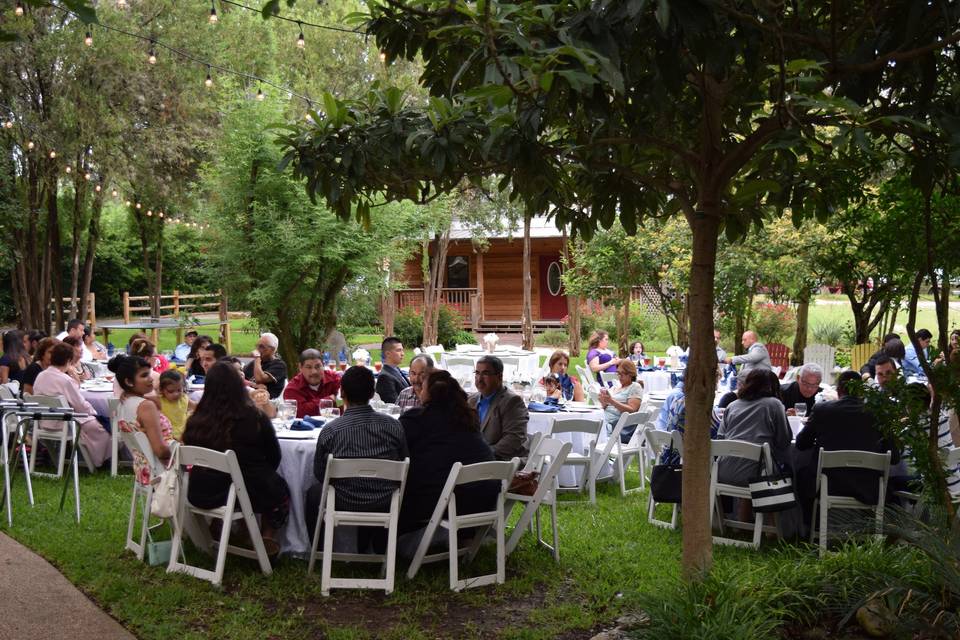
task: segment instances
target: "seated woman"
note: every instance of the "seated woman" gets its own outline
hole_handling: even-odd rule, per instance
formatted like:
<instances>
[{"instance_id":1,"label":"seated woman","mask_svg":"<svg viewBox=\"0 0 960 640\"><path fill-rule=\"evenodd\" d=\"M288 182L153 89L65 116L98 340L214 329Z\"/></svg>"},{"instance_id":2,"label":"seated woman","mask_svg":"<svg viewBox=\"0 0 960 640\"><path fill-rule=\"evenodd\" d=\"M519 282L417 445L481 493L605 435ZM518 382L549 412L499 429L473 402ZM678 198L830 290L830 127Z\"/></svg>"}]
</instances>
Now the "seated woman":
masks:
<instances>
[{"instance_id":1,"label":"seated woman","mask_svg":"<svg viewBox=\"0 0 960 640\"><path fill-rule=\"evenodd\" d=\"M83 345L83 353L82 360L87 362L92 361L108 361L107 349L95 339L96 337L89 325L84 325L84 334L82 339Z\"/></svg>"},{"instance_id":2,"label":"seated woman","mask_svg":"<svg viewBox=\"0 0 960 640\"><path fill-rule=\"evenodd\" d=\"M191 345L185 363L186 374L188 378L192 376L204 376L205 372L200 361L199 351L214 343L212 337L205 335L201 335L196 338Z\"/></svg>"},{"instance_id":3,"label":"seated woman","mask_svg":"<svg viewBox=\"0 0 960 640\"><path fill-rule=\"evenodd\" d=\"M141 431L146 435L153 453L158 460L166 464L171 456L171 445L174 441L172 430L169 420L160 412L155 403L147 400L146 396L153 392L151 364L143 358L121 354L111 359L108 364L109 370L114 373L116 382L120 389L117 415L120 429L127 432ZM152 478L152 470L149 466L145 457L139 452L134 452L134 471L137 481L142 484L148 484Z\"/></svg>"},{"instance_id":4,"label":"seated woman","mask_svg":"<svg viewBox=\"0 0 960 640\"><path fill-rule=\"evenodd\" d=\"M92 379L96 377L93 369L89 364L82 361L83 355L83 344L82 339L72 336L66 336L62 341L63 343L71 346L74 350L75 356L72 362L69 373L79 386L82 381Z\"/></svg>"},{"instance_id":5,"label":"seated woman","mask_svg":"<svg viewBox=\"0 0 960 640\"><path fill-rule=\"evenodd\" d=\"M81 442L85 447L94 466L100 467L109 457L111 442L110 435L97 420L95 410L81 395L78 388L69 372L75 357L75 348L62 342L53 345L50 349L50 366L38 374L33 384L33 392L38 395L63 397L76 412L89 414L80 424ZM45 424L41 422L42 429Z\"/></svg>"},{"instance_id":6,"label":"seated woman","mask_svg":"<svg viewBox=\"0 0 960 640\"><path fill-rule=\"evenodd\" d=\"M620 385L619 388L611 389L601 388L599 395L599 402L604 411L604 418L607 434L611 434L622 413L632 413L638 411L642 403L644 392L643 383L637 380L637 367L631 360L620 360L616 368ZM636 428L635 424L620 432L621 442L625 443L629 442Z\"/></svg>"},{"instance_id":7,"label":"seated woman","mask_svg":"<svg viewBox=\"0 0 960 640\"><path fill-rule=\"evenodd\" d=\"M637 365L642 365L644 357L648 357L645 351L644 344L639 340L632 343L629 350L629 359Z\"/></svg>"},{"instance_id":8,"label":"seated woman","mask_svg":"<svg viewBox=\"0 0 960 640\"><path fill-rule=\"evenodd\" d=\"M718 435L721 439L740 440L756 444L769 443L772 455L775 461L785 462L788 458L787 453L792 437L784 406L779 398L780 384L778 376L768 369L755 369L750 371L737 390L738 399L727 406L724 412ZM750 479L758 475L758 467L756 463L741 458L721 459L719 463L718 478L721 483L745 486Z\"/></svg>"},{"instance_id":9,"label":"seated woman","mask_svg":"<svg viewBox=\"0 0 960 640\"><path fill-rule=\"evenodd\" d=\"M155 346L151 341L145 338L139 338L132 341L129 345L129 355L142 358L151 364L151 378L154 392L159 391L159 382L160 374L158 371L158 364Z\"/></svg>"},{"instance_id":10,"label":"seated woman","mask_svg":"<svg viewBox=\"0 0 960 640\"><path fill-rule=\"evenodd\" d=\"M467 395L447 371L434 369L427 375L421 391L422 406L411 409L400 416L409 451L410 463L399 521L399 532L404 533L419 530L428 524L454 462L470 464L495 460L493 452L481 435L478 415L467 403ZM494 509L500 484L494 481L461 486L456 489L458 513L473 513Z\"/></svg>"},{"instance_id":11,"label":"seated woman","mask_svg":"<svg viewBox=\"0 0 960 640\"><path fill-rule=\"evenodd\" d=\"M5 384L12 381L22 384L24 374L30 363L30 360L24 338L27 334L15 329L4 332L2 340L3 354L0 358L0 384Z\"/></svg>"},{"instance_id":12,"label":"seated woman","mask_svg":"<svg viewBox=\"0 0 960 640\"><path fill-rule=\"evenodd\" d=\"M34 352L34 361L29 365L24 373L22 384L22 392L25 394L34 394L33 386L38 375L44 370L50 366L51 348L60 342L57 338L48 337L40 340Z\"/></svg>"},{"instance_id":13,"label":"seated woman","mask_svg":"<svg viewBox=\"0 0 960 640\"><path fill-rule=\"evenodd\" d=\"M280 447L271 421L252 403L243 380L231 363L215 362L206 373L204 393L194 412L188 419L182 439L183 444L221 451L233 450L236 454L243 479L254 512L261 514L260 530L268 555L276 555L280 549L275 537L288 518L290 496L287 484L277 471L281 458ZM202 508L214 508L226 504L230 478L219 472L198 468L191 471L188 493L190 503Z\"/></svg>"},{"instance_id":14,"label":"seated woman","mask_svg":"<svg viewBox=\"0 0 960 640\"><path fill-rule=\"evenodd\" d=\"M570 401L582 402L585 400L584 393L581 383L577 377L568 374L570 359L567 353L561 350L556 350L550 357L548 363L550 373L556 375L559 380L561 393L564 399Z\"/></svg>"},{"instance_id":15,"label":"seated woman","mask_svg":"<svg viewBox=\"0 0 960 640\"><path fill-rule=\"evenodd\" d=\"M609 342L609 334L605 331L599 330L593 332L590 337L588 345L589 349L586 357L586 361L589 369L595 375L597 383L602 383L601 372L615 372L617 366L621 360L608 348Z\"/></svg>"}]
</instances>

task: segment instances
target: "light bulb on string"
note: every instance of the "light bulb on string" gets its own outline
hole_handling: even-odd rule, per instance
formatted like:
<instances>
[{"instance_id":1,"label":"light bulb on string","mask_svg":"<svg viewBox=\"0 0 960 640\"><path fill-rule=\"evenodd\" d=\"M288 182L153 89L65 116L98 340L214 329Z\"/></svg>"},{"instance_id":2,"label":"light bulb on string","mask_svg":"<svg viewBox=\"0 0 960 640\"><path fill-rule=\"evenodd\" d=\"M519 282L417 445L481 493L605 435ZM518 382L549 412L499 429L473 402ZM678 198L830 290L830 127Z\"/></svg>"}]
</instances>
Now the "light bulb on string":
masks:
<instances>
[{"instance_id":1,"label":"light bulb on string","mask_svg":"<svg viewBox=\"0 0 960 640\"><path fill-rule=\"evenodd\" d=\"M147 60L149 64L154 65L156 64L157 60L155 49L155 41L151 39L150 44L150 48L148 52L148 56Z\"/></svg>"},{"instance_id":2,"label":"light bulb on string","mask_svg":"<svg viewBox=\"0 0 960 640\"><path fill-rule=\"evenodd\" d=\"M51 159L55 159L57 155L55 150L51 150L49 153L49 158Z\"/></svg>"},{"instance_id":3,"label":"light bulb on string","mask_svg":"<svg viewBox=\"0 0 960 640\"><path fill-rule=\"evenodd\" d=\"M33 150L35 146L35 143L31 141L28 141L26 147L29 150Z\"/></svg>"},{"instance_id":4,"label":"light bulb on string","mask_svg":"<svg viewBox=\"0 0 960 640\"><path fill-rule=\"evenodd\" d=\"M117 0L117 6L119 9L123 9L127 8L127 4L126 0Z\"/></svg>"},{"instance_id":5,"label":"light bulb on string","mask_svg":"<svg viewBox=\"0 0 960 640\"><path fill-rule=\"evenodd\" d=\"M87 47L92 46L93 42L93 38L91 32L87 31L84 39L84 43Z\"/></svg>"},{"instance_id":6,"label":"light bulb on string","mask_svg":"<svg viewBox=\"0 0 960 640\"><path fill-rule=\"evenodd\" d=\"M99 184L98 183L95 187L95 190L97 193L101 192L102 188L103 187Z\"/></svg>"},{"instance_id":7,"label":"light bulb on string","mask_svg":"<svg viewBox=\"0 0 960 640\"><path fill-rule=\"evenodd\" d=\"M256 100L261 101L265 100L265 96L262 90L262 87L258 86L258 90L256 96Z\"/></svg>"},{"instance_id":8,"label":"light bulb on string","mask_svg":"<svg viewBox=\"0 0 960 640\"><path fill-rule=\"evenodd\" d=\"M207 88L211 88L213 85L213 80L211 74L211 70L208 64L208 69L206 77L204 84Z\"/></svg>"},{"instance_id":9,"label":"light bulb on string","mask_svg":"<svg viewBox=\"0 0 960 640\"><path fill-rule=\"evenodd\" d=\"M135 204L135 208L139 210L141 207L142 206L140 202L138 202Z\"/></svg>"},{"instance_id":10,"label":"light bulb on string","mask_svg":"<svg viewBox=\"0 0 960 640\"><path fill-rule=\"evenodd\" d=\"M114 188L111 192L111 196L115 198L119 197L118 196L118 191L115 189Z\"/></svg>"},{"instance_id":11,"label":"light bulb on string","mask_svg":"<svg viewBox=\"0 0 960 640\"><path fill-rule=\"evenodd\" d=\"M301 49L305 47L305 39L302 27L302 23L298 22L299 29L299 34L296 42L296 46Z\"/></svg>"},{"instance_id":12,"label":"light bulb on string","mask_svg":"<svg viewBox=\"0 0 960 640\"><path fill-rule=\"evenodd\" d=\"M19 17L24 15L24 9L22 3L18 1L17 3L16 1L15 11L15 15Z\"/></svg>"},{"instance_id":13,"label":"light bulb on string","mask_svg":"<svg viewBox=\"0 0 960 640\"><path fill-rule=\"evenodd\" d=\"M91 173L87 172L84 175L84 179L88 181L91 180L92 176Z\"/></svg>"},{"instance_id":14,"label":"light bulb on string","mask_svg":"<svg viewBox=\"0 0 960 640\"><path fill-rule=\"evenodd\" d=\"M209 16L209 24L216 24L218 21L218 17L216 9L214 0L211 0L211 8Z\"/></svg>"},{"instance_id":15,"label":"light bulb on string","mask_svg":"<svg viewBox=\"0 0 960 640\"><path fill-rule=\"evenodd\" d=\"M69 164L65 166L65 173L70 174L72 171L72 169L70 165Z\"/></svg>"},{"instance_id":16,"label":"light bulb on string","mask_svg":"<svg viewBox=\"0 0 960 640\"><path fill-rule=\"evenodd\" d=\"M387 59L386 53L382 52L379 55L379 56L381 63L386 63L386 59Z\"/></svg>"},{"instance_id":17,"label":"light bulb on string","mask_svg":"<svg viewBox=\"0 0 960 640\"><path fill-rule=\"evenodd\" d=\"M132 203L130 200L126 200L125 203L126 206L129 207L133 204Z\"/></svg>"},{"instance_id":18,"label":"light bulb on string","mask_svg":"<svg viewBox=\"0 0 960 640\"><path fill-rule=\"evenodd\" d=\"M14 125L14 121L10 120L6 122L4 126L8 129L12 129Z\"/></svg>"},{"instance_id":19,"label":"light bulb on string","mask_svg":"<svg viewBox=\"0 0 960 640\"><path fill-rule=\"evenodd\" d=\"M164 213L163 211L158 211L158 214L157 214L159 218L163 219L165 214Z\"/></svg>"},{"instance_id":20,"label":"light bulb on string","mask_svg":"<svg viewBox=\"0 0 960 640\"><path fill-rule=\"evenodd\" d=\"M146 214L148 217L152 217L153 215L153 214L152 210L147 210Z\"/></svg>"}]
</instances>

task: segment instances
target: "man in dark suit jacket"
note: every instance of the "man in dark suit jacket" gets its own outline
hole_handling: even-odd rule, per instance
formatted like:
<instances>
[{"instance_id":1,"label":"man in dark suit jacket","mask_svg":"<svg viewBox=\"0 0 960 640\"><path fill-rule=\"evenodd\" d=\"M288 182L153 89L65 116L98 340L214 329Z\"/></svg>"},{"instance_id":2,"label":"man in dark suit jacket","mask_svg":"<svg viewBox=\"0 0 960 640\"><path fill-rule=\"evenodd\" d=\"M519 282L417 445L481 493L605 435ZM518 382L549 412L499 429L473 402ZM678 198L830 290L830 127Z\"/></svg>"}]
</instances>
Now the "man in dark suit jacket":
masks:
<instances>
[{"instance_id":1,"label":"man in dark suit jacket","mask_svg":"<svg viewBox=\"0 0 960 640\"><path fill-rule=\"evenodd\" d=\"M866 410L863 399L850 394L850 384L861 379L857 372L847 371L840 374L837 385L838 400L816 404L804 428L796 437L796 449L802 450L822 448L827 451L854 450L882 453L892 451L891 464L898 462L900 455L896 446L882 435L877 426L875 417ZM843 495L853 497L866 504L876 504L878 497L878 476L876 472L859 469L827 470L830 495ZM808 464L798 469L798 494L804 508L805 519L809 521L815 490L818 459L815 455Z\"/></svg>"},{"instance_id":2,"label":"man in dark suit jacket","mask_svg":"<svg viewBox=\"0 0 960 640\"><path fill-rule=\"evenodd\" d=\"M383 366L376 383L376 392L384 403L395 403L400 392L411 384L409 380L399 367L404 355L403 345L397 337L386 337L382 343L381 348L381 358Z\"/></svg>"},{"instance_id":3,"label":"man in dark suit jacket","mask_svg":"<svg viewBox=\"0 0 960 640\"><path fill-rule=\"evenodd\" d=\"M468 401L470 406L476 408L479 414L482 434L487 443L492 447L497 460L508 460L526 455L528 412L522 398L503 386L503 362L495 356L488 355L480 358L476 364L475 383L478 392L471 395Z\"/></svg>"}]
</instances>

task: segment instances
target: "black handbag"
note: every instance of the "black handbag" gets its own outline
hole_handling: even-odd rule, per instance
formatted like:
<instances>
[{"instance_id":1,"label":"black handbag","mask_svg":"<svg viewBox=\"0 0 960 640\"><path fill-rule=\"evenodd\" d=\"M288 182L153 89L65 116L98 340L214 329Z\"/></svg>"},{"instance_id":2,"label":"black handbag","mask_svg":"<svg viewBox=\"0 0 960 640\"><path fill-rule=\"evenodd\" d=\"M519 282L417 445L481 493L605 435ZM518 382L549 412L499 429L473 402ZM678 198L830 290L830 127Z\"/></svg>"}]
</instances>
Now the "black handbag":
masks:
<instances>
[{"instance_id":1,"label":"black handbag","mask_svg":"<svg viewBox=\"0 0 960 640\"><path fill-rule=\"evenodd\" d=\"M784 511L796 507L798 503L793 484L793 477L789 474L777 473L769 475L763 475L764 471L763 464L759 464L759 475L749 480L748 484L751 495L751 502L754 511L760 513Z\"/></svg>"},{"instance_id":2,"label":"black handbag","mask_svg":"<svg viewBox=\"0 0 960 640\"><path fill-rule=\"evenodd\" d=\"M668 503L679 504L682 500L682 464L658 464L653 467L650 480L651 492L654 501L658 503Z\"/></svg>"}]
</instances>

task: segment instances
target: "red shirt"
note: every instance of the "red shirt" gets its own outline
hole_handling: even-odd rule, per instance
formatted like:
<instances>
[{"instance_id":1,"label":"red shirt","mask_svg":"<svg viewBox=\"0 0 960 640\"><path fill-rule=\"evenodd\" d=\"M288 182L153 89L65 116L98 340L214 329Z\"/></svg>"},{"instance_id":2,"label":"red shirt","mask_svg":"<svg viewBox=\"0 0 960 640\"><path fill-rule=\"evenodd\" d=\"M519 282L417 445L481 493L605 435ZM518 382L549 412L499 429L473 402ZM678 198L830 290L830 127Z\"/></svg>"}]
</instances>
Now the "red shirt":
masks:
<instances>
[{"instance_id":1,"label":"red shirt","mask_svg":"<svg viewBox=\"0 0 960 640\"><path fill-rule=\"evenodd\" d=\"M324 369L323 374L323 381L316 390L312 389L300 372L290 380L283 392L283 398L297 402L297 418L319 415L320 399L329 399L335 397L340 388L340 378L335 372Z\"/></svg>"}]
</instances>

